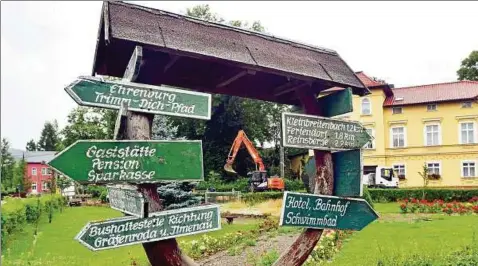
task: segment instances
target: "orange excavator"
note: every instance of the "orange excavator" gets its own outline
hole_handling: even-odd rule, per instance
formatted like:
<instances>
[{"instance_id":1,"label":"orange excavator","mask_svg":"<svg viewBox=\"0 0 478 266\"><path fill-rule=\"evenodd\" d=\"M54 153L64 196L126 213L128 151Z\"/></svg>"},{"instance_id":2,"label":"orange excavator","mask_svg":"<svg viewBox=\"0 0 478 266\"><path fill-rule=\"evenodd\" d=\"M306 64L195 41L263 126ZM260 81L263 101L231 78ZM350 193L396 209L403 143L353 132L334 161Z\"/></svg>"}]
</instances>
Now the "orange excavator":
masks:
<instances>
[{"instance_id":1,"label":"orange excavator","mask_svg":"<svg viewBox=\"0 0 478 266\"><path fill-rule=\"evenodd\" d=\"M285 186L284 184L284 180L278 176L273 176L269 177L266 170L262 160L257 150L247 136L243 130L240 130L237 135L230 150L228 157L224 166L224 170L230 173L236 174L237 173L232 167L237 154L243 142L246 147L249 153L253 159L256 165L256 170L248 173L249 179L249 187L251 192L259 191L272 190L279 190L284 191Z\"/></svg>"}]
</instances>

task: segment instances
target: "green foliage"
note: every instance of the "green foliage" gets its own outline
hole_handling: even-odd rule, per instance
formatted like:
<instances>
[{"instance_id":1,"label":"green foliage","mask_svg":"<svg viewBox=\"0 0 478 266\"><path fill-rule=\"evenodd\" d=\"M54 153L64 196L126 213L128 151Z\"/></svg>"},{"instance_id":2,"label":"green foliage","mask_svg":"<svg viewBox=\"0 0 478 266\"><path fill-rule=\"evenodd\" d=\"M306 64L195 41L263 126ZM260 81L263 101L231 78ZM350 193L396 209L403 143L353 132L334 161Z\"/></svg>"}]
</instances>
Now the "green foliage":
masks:
<instances>
[{"instance_id":1,"label":"green foliage","mask_svg":"<svg viewBox=\"0 0 478 266\"><path fill-rule=\"evenodd\" d=\"M40 138L37 144L37 149L41 151L54 151L59 149L60 141L60 139L58 129L58 124L56 120L52 121L54 122L47 121L45 122L44 127L41 132Z\"/></svg>"},{"instance_id":2,"label":"green foliage","mask_svg":"<svg viewBox=\"0 0 478 266\"><path fill-rule=\"evenodd\" d=\"M103 190L99 196L99 198L102 203L106 203L108 201L107 198L108 192L105 190L104 192Z\"/></svg>"},{"instance_id":3,"label":"green foliage","mask_svg":"<svg viewBox=\"0 0 478 266\"><path fill-rule=\"evenodd\" d=\"M269 266L273 265L275 261L279 258L280 255L278 251L274 249L273 249L266 252L259 257L257 261L253 264L251 265L258 266Z\"/></svg>"},{"instance_id":4,"label":"green foliage","mask_svg":"<svg viewBox=\"0 0 478 266\"><path fill-rule=\"evenodd\" d=\"M69 146L78 140L99 139L112 139L117 111L97 108L83 107L77 107L70 112L68 116L68 123L61 132L63 136L63 146L67 147Z\"/></svg>"},{"instance_id":5,"label":"green foliage","mask_svg":"<svg viewBox=\"0 0 478 266\"><path fill-rule=\"evenodd\" d=\"M27 142L26 147L26 151L37 151L38 149L38 147L34 140L35 139L31 139L31 140Z\"/></svg>"},{"instance_id":6,"label":"green foliage","mask_svg":"<svg viewBox=\"0 0 478 266\"><path fill-rule=\"evenodd\" d=\"M429 201L438 200L444 200L445 202L452 201L456 200L462 202L468 201L478 194L478 189L442 189L428 188L426 189L369 189L371 197L374 202L395 202L399 200L405 199L416 198L422 198L424 191L425 193L425 199Z\"/></svg>"},{"instance_id":7,"label":"green foliage","mask_svg":"<svg viewBox=\"0 0 478 266\"><path fill-rule=\"evenodd\" d=\"M365 184L363 187L363 194L362 198L364 198L369 204L373 209L374 205L372 197L368 188Z\"/></svg>"},{"instance_id":8,"label":"green foliage","mask_svg":"<svg viewBox=\"0 0 478 266\"><path fill-rule=\"evenodd\" d=\"M281 199L283 196L283 192L257 192L253 193L246 193L241 196L241 200L245 202L245 203L249 205L253 205L272 199Z\"/></svg>"},{"instance_id":9,"label":"green foliage","mask_svg":"<svg viewBox=\"0 0 478 266\"><path fill-rule=\"evenodd\" d=\"M478 81L478 50L473 50L468 57L463 60L462 60L460 69L457 71L458 79L459 80L471 80Z\"/></svg>"},{"instance_id":10,"label":"green foliage","mask_svg":"<svg viewBox=\"0 0 478 266\"><path fill-rule=\"evenodd\" d=\"M191 191L194 185L186 182L180 183L177 182L173 183L169 183L158 186L158 193L161 200L163 200L163 205L166 210L184 208L190 206L198 205L201 201L201 198L194 195Z\"/></svg>"},{"instance_id":11,"label":"green foliage","mask_svg":"<svg viewBox=\"0 0 478 266\"><path fill-rule=\"evenodd\" d=\"M9 151L10 147L10 144L7 139L3 138L1 142L1 155L0 159L1 175L1 184L3 185L3 189L14 189L14 181L13 183L14 175L14 168L15 162L13 157Z\"/></svg>"},{"instance_id":12,"label":"green foliage","mask_svg":"<svg viewBox=\"0 0 478 266\"><path fill-rule=\"evenodd\" d=\"M63 191L65 189L71 186L73 182L69 178L62 176L58 176L57 179L57 184L58 188Z\"/></svg>"},{"instance_id":13,"label":"green foliage","mask_svg":"<svg viewBox=\"0 0 478 266\"><path fill-rule=\"evenodd\" d=\"M105 192L107 193L107 189L105 186L99 185L87 185L86 190L85 188L85 193L88 194L92 195L93 198L99 198L102 193Z\"/></svg>"},{"instance_id":14,"label":"green foliage","mask_svg":"<svg viewBox=\"0 0 478 266\"><path fill-rule=\"evenodd\" d=\"M2 222L1 226L2 236L2 248L10 236L16 232L22 230L27 223L36 223L43 213L49 213L49 211L58 210L66 204L66 199L59 195L46 195L39 198L37 197L31 197L26 199L5 197L6 203L2 205L2 209L1 218Z\"/></svg>"}]
</instances>

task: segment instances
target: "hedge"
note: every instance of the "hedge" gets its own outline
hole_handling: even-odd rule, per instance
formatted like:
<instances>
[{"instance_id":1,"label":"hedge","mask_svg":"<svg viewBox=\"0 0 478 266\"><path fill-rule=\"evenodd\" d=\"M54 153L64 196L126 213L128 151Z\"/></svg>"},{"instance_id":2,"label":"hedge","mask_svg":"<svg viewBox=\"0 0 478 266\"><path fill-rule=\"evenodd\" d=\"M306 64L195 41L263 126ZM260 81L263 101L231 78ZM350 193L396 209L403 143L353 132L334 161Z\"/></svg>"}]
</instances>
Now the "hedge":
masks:
<instances>
[{"instance_id":1,"label":"hedge","mask_svg":"<svg viewBox=\"0 0 478 266\"><path fill-rule=\"evenodd\" d=\"M467 201L474 196L478 196L478 188L474 189L466 189L426 188L425 191L425 199L431 201L437 199L443 200L447 202L457 200L455 201L463 202ZM370 194L374 202L395 202L399 200L413 198L422 199L424 189L369 189Z\"/></svg>"},{"instance_id":2,"label":"hedge","mask_svg":"<svg viewBox=\"0 0 478 266\"><path fill-rule=\"evenodd\" d=\"M207 190L210 188L214 188L218 192L229 192L234 189L235 191L248 192L249 190L249 185L248 178L240 178L233 182L213 181L203 181L198 183L195 190ZM285 190L292 191L298 191L305 190L302 180L295 180L285 179Z\"/></svg>"},{"instance_id":3,"label":"hedge","mask_svg":"<svg viewBox=\"0 0 478 266\"><path fill-rule=\"evenodd\" d=\"M3 199L7 202L2 205L1 220L1 245L4 246L8 237L14 233L21 230L27 223L34 223L43 214L48 214L50 206L55 210L59 210L60 206L64 206L66 203L66 199L60 195L47 195L39 197L19 198L14 198L6 197Z\"/></svg>"}]
</instances>

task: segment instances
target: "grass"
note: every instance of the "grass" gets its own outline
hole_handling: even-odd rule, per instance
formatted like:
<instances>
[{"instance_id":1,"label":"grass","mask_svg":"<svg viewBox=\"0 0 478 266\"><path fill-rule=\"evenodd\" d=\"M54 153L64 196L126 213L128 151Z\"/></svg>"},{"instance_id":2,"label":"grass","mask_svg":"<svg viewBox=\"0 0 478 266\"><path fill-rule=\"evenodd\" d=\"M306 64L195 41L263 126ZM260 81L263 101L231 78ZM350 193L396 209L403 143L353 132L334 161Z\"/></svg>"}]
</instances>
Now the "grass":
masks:
<instances>
[{"instance_id":1,"label":"grass","mask_svg":"<svg viewBox=\"0 0 478 266\"><path fill-rule=\"evenodd\" d=\"M406 260L413 256L424 258L431 258L432 261L439 260L466 245L471 245L473 232L478 235L478 216L474 215L456 216L449 216L441 215L430 215L431 221L427 221L411 218L417 215L399 215L410 218L406 219L389 220L386 222L374 222L359 232L356 232L353 237L345 241L341 250L337 255L332 265L392 265L388 263L382 264L378 264L379 260L386 261L395 261L393 265L403 265L397 260ZM391 206L383 205L383 211L391 210ZM384 214L384 218L387 218L387 214ZM434 263L426 265L437 265ZM394 205L398 208L396 202Z\"/></svg>"},{"instance_id":2,"label":"grass","mask_svg":"<svg viewBox=\"0 0 478 266\"><path fill-rule=\"evenodd\" d=\"M142 245L134 245L96 252L91 251L72 238L90 221L95 221L122 216L121 212L105 207L73 207L71 208L66 208L62 214L58 214L53 218L53 222L49 224L46 217L42 219L39 226L39 233L36 239L33 236L34 227L30 225L10 239L5 249L2 249L2 265L82 265L131 265L133 260L138 265L150 265L144 252ZM221 230L210 232L206 234L213 236L219 236L229 232L235 232L241 230L247 230L256 229L261 220L241 219L235 219L234 224L230 225L223 223ZM201 234L178 238L178 242L190 240L200 237Z\"/></svg>"}]
</instances>

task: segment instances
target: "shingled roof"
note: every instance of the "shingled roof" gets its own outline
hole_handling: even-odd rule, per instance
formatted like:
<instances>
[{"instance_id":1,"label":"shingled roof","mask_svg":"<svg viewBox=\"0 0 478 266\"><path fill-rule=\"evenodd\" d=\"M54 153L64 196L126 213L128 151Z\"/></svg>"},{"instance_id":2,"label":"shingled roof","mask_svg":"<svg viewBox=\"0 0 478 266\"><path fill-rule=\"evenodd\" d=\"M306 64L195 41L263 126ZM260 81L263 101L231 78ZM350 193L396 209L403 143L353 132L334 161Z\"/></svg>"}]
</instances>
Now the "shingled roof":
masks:
<instances>
[{"instance_id":1,"label":"shingled roof","mask_svg":"<svg viewBox=\"0 0 478 266\"><path fill-rule=\"evenodd\" d=\"M122 77L136 45L143 46L143 63L138 82L156 85L162 84L213 93L220 93L289 104L297 104L298 100L294 95L294 90L309 86L316 93L331 87L351 87L354 93L360 95L369 94L368 90L337 52L332 50L217 23L208 22L182 15L122 2L104 2L93 69L94 74Z\"/></svg>"},{"instance_id":2,"label":"shingled roof","mask_svg":"<svg viewBox=\"0 0 478 266\"><path fill-rule=\"evenodd\" d=\"M387 97L383 105L386 106L397 106L417 104L431 103L462 100L478 100L478 81L456 81L452 82L433 84L416 86L397 88L393 89L393 96Z\"/></svg>"}]
</instances>

